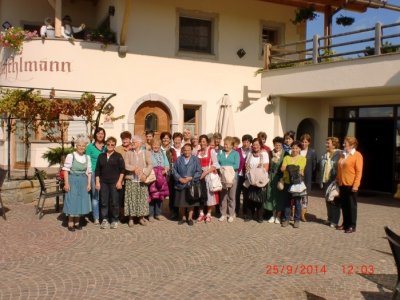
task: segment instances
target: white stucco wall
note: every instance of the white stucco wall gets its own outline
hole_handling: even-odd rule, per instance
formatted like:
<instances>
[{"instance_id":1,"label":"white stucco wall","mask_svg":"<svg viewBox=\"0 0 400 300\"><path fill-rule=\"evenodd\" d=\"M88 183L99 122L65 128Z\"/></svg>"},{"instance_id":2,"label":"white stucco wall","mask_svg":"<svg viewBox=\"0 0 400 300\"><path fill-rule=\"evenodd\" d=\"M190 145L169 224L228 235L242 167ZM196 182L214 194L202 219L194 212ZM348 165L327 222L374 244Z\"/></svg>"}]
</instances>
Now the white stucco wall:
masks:
<instances>
[{"instance_id":1,"label":"white stucco wall","mask_svg":"<svg viewBox=\"0 0 400 300\"><path fill-rule=\"evenodd\" d=\"M74 45L64 40L35 40L25 43L23 53L15 56L15 62L23 66L22 71L11 65L1 71L0 84L6 85L118 93L111 101L115 108L114 116L125 115L124 119L116 121L112 126L107 128L107 135L118 136L122 130L133 129L135 102L150 94L167 100L167 104L177 117L173 130L182 130L183 122L183 104L194 104L202 106L201 132L207 133L214 132L218 109L217 103L225 93L229 94L233 106L235 123L235 133L239 136L248 133L254 134L263 129L271 138L274 128L274 115L266 112L266 99L257 100L261 93L261 76L254 76L254 72L262 66L260 54L261 23L265 21L283 26L285 33L281 41L290 42L304 38L304 32L290 22L294 12L294 8L257 1L243 0L236 1L220 0L216 1L210 0L199 1L177 0L160 1L152 0L135 0L131 4L126 43L128 51L125 57L118 56L118 46L109 45L105 50L97 43L75 41ZM215 55L211 56L177 52L177 33L178 17L181 10L194 15L198 13L214 16L216 21ZM91 1L63 1L63 15L68 12L77 24L83 22L97 25L104 19L110 5L115 6L115 16L111 18L111 26L119 38L124 12L124 1L104 0L93 6ZM52 13L50 5L44 0L33 3L22 1L0 0L0 19L7 18L16 25L21 19L41 21ZM253 92L249 96L254 98L246 107L239 110L242 102L247 96L244 92L245 87ZM57 61L65 67L64 72L50 71L51 61ZM34 62L38 64L37 70L25 71L25 62ZM32 160L41 166L39 150L32 154ZM39 65L42 60L48 63L48 71L41 71ZM247 52L241 60L236 53L241 47ZM90 18L83 21L82 16L90 10ZM22 17L20 13L23 4L27 5ZM3 10L8 4L12 7Z\"/></svg>"}]
</instances>

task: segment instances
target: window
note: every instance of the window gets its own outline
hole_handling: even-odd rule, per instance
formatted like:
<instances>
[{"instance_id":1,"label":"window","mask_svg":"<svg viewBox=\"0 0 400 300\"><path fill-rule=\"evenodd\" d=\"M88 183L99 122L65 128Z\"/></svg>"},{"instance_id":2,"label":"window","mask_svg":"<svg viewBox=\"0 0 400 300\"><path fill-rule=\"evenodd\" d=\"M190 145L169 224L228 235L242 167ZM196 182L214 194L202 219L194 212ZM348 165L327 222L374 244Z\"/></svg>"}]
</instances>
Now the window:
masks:
<instances>
[{"instance_id":1,"label":"window","mask_svg":"<svg viewBox=\"0 0 400 300\"><path fill-rule=\"evenodd\" d=\"M188 129L194 134L198 134L200 130L200 110L201 106L186 106L186 104L183 108L184 122L183 127Z\"/></svg>"},{"instance_id":2,"label":"window","mask_svg":"<svg viewBox=\"0 0 400 300\"><path fill-rule=\"evenodd\" d=\"M276 45L283 44L284 42L285 24L281 23L274 22L268 21L261 21L260 30L260 56L262 57L264 54L264 45L268 43L274 46Z\"/></svg>"},{"instance_id":3,"label":"window","mask_svg":"<svg viewBox=\"0 0 400 300\"><path fill-rule=\"evenodd\" d=\"M267 27L263 27L262 30L262 43L264 44L269 43L273 45L277 45L278 43L278 30L276 29L272 29Z\"/></svg>"},{"instance_id":4,"label":"window","mask_svg":"<svg viewBox=\"0 0 400 300\"><path fill-rule=\"evenodd\" d=\"M198 18L183 16L179 16L179 51L186 51L197 52L202 53L213 54L214 51L213 46L213 20L210 18Z\"/></svg>"},{"instance_id":5,"label":"window","mask_svg":"<svg viewBox=\"0 0 400 300\"><path fill-rule=\"evenodd\" d=\"M145 131L149 131L151 130L155 132L158 131L158 119L157 115L151 113L147 115L146 114L145 121Z\"/></svg>"}]
</instances>

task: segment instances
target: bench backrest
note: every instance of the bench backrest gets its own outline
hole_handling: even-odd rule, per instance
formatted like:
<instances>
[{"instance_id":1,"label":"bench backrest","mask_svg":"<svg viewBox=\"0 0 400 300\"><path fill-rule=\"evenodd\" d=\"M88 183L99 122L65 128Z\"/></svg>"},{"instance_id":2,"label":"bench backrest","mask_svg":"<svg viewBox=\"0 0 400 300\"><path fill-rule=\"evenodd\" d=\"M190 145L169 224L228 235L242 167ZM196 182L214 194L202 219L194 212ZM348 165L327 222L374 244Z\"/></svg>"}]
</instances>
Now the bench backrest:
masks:
<instances>
[{"instance_id":1,"label":"bench backrest","mask_svg":"<svg viewBox=\"0 0 400 300\"><path fill-rule=\"evenodd\" d=\"M36 167L35 169L35 174L39 181L40 185L42 191L46 191L45 183L43 178L40 172Z\"/></svg>"}]
</instances>

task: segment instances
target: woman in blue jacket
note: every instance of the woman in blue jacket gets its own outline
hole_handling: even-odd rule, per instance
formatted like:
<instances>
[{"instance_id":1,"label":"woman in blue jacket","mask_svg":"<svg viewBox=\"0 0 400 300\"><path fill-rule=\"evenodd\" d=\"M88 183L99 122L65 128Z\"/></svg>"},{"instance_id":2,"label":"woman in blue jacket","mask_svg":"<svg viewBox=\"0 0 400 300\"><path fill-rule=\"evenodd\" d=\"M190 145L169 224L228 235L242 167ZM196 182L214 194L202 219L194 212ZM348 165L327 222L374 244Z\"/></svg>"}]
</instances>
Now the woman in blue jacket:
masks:
<instances>
[{"instance_id":1,"label":"woman in blue jacket","mask_svg":"<svg viewBox=\"0 0 400 300\"><path fill-rule=\"evenodd\" d=\"M175 194L174 203L176 207L179 207L181 219L178 224L182 224L187 221L189 226L194 226L193 215L193 211L195 206L199 206L199 202L194 202L187 198L187 190L191 185L199 182L202 172L199 160L196 156L192 155L192 148L191 144L185 144L182 148L181 154L174 165L173 170L173 175L175 182ZM186 217L185 209L188 209L188 216Z\"/></svg>"}]
</instances>

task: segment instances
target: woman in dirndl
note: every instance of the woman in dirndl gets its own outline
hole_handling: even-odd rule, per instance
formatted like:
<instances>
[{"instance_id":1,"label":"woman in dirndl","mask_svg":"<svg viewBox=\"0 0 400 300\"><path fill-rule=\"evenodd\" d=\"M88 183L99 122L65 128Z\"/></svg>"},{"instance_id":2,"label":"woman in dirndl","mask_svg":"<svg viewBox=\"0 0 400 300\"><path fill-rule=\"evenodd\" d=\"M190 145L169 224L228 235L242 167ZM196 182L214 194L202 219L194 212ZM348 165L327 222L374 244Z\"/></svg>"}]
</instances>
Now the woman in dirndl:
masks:
<instances>
[{"instance_id":1,"label":"woman in dirndl","mask_svg":"<svg viewBox=\"0 0 400 300\"><path fill-rule=\"evenodd\" d=\"M68 230L70 231L81 230L80 217L89 213L93 210L92 209L89 191L91 191L91 161L89 156L84 153L88 142L87 138L78 138L76 142L76 151L66 156L63 168L65 185L64 183L65 197L63 211L68 218Z\"/></svg>"},{"instance_id":2,"label":"woman in dirndl","mask_svg":"<svg viewBox=\"0 0 400 300\"><path fill-rule=\"evenodd\" d=\"M202 189L202 198L200 203L200 207L199 216L196 223L201 223L203 222L210 223L212 219L211 214L212 208L219 203L219 192L212 192L210 189L208 177L212 173L217 174L216 170L220 167L219 166L217 156L215 151L209 147L209 139L206 134L199 137L200 150L197 152L197 156L199 159L202 170L202 174L200 178L200 181ZM207 213L205 217L204 213L204 206L208 207L207 208Z\"/></svg>"},{"instance_id":3,"label":"woman in dirndl","mask_svg":"<svg viewBox=\"0 0 400 300\"><path fill-rule=\"evenodd\" d=\"M133 227L134 223L133 218L138 218L139 225L146 225L145 216L149 215L149 208L148 197L149 199L148 187L145 183L146 179L150 174L152 169L152 161L150 152L142 148L143 139L138 136L134 136L132 150L127 152L124 159L126 172L125 181L125 195L124 214L129 218L128 225L129 227Z\"/></svg>"}]
</instances>

